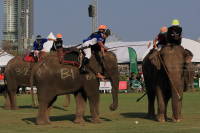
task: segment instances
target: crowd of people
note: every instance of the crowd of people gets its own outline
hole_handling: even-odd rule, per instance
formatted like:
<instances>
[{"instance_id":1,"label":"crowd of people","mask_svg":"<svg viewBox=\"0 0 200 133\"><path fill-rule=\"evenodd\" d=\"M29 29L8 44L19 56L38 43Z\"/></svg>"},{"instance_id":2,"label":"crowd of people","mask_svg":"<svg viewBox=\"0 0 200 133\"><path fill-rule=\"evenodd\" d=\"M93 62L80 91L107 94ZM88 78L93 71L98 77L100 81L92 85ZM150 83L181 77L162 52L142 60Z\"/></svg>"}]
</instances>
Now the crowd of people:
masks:
<instances>
[{"instance_id":1,"label":"crowd of people","mask_svg":"<svg viewBox=\"0 0 200 133\"><path fill-rule=\"evenodd\" d=\"M144 79L142 71L139 71L137 75L133 72L132 71L129 79L130 83L129 86L130 84L130 89L132 89L141 92L139 91L144 91ZM135 87L134 84L135 84L137 83L137 84Z\"/></svg>"}]
</instances>

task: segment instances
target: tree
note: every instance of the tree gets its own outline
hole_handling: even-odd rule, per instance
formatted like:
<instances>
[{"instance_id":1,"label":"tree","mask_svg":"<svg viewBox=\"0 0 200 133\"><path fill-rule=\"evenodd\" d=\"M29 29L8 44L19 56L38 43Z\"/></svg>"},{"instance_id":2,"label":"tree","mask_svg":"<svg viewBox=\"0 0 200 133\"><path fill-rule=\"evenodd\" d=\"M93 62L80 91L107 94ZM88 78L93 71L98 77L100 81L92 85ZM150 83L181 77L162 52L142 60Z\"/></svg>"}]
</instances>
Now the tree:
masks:
<instances>
[{"instance_id":1,"label":"tree","mask_svg":"<svg viewBox=\"0 0 200 133\"><path fill-rule=\"evenodd\" d=\"M10 54L14 56L20 55L19 54L19 52L15 49L17 49L15 45L14 47L13 44L7 41L6 41L2 42L2 44L0 50L0 57L3 56Z\"/></svg>"}]
</instances>

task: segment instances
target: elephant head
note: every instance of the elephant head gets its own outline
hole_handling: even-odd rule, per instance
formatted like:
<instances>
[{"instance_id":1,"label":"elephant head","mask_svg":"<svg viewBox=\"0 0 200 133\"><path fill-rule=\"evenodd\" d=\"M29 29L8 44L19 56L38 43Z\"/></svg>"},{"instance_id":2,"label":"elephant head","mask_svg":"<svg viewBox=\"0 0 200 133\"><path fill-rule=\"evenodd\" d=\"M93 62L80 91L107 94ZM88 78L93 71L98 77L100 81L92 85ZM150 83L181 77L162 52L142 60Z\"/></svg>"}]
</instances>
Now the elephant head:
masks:
<instances>
[{"instance_id":1,"label":"elephant head","mask_svg":"<svg viewBox=\"0 0 200 133\"><path fill-rule=\"evenodd\" d=\"M152 53L149 57L150 60L152 64L156 66L159 71L161 68L161 62L160 58L161 59L163 60L163 56L165 56L165 59L169 61L165 62L169 64L172 62L173 63L177 63L175 64L179 63L179 66L182 65L186 64L187 66L190 62L191 64L191 61L193 57L193 56L192 52L186 49L182 49L184 48L181 46L173 46L176 48L176 52L175 50L172 46L170 49L170 46L167 46L163 47L159 53L157 52ZM175 58L173 60L173 57L176 54L180 56L180 58L179 59ZM167 66L165 67L171 67L171 65ZM171 54L172 56L170 56ZM169 59L170 58L172 59Z\"/></svg>"},{"instance_id":2,"label":"elephant head","mask_svg":"<svg viewBox=\"0 0 200 133\"><path fill-rule=\"evenodd\" d=\"M96 59L93 55L90 60L91 64L90 62L90 67L91 67L97 71L99 70L97 69L100 69L98 65L100 65L103 70L103 72L104 76L108 79L110 79L112 86L112 92L113 102L110 106L110 110L112 110L113 111L117 109L118 105L118 94L119 78L118 67L116 55L114 53L110 52L106 52L106 56L104 58L100 58L96 57ZM101 57L100 55L99 57Z\"/></svg>"}]
</instances>

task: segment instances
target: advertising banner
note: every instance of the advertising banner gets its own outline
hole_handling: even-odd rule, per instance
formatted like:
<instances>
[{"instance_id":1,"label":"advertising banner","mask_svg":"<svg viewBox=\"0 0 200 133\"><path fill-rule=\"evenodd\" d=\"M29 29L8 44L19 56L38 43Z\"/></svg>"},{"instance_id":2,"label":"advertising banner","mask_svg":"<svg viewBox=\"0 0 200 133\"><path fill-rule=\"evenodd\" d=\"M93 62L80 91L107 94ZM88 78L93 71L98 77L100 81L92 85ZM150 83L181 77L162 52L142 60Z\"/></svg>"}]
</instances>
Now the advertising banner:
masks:
<instances>
[{"instance_id":1,"label":"advertising banner","mask_svg":"<svg viewBox=\"0 0 200 133\"><path fill-rule=\"evenodd\" d=\"M137 55L134 49L130 47L128 47L129 54L130 64L130 70L132 73L133 71L136 76L138 73L138 68L137 59Z\"/></svg>"},{"instance_id":2,"label":"advertising banner","mask_svg":"<svg viewBox=\"0 0 200 133\"><path fill-rule=\"evenodd\" d=\"M127 81L120 81L119 84L119 89L127 89Z\"/></svg>"}]
</instances>

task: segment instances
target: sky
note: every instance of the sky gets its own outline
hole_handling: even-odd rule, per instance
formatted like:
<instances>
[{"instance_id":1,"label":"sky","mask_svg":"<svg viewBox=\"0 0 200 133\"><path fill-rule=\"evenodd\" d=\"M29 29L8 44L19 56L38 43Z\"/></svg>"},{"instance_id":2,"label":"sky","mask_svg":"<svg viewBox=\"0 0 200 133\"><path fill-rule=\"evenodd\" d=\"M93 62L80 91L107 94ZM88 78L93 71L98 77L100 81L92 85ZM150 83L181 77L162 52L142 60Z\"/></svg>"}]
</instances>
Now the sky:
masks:
<instances>
[{"instance_id":1,"label":"sky","mask_svg":"<svg viewBox=\"0 0 200 133\"><path fill-rule=\"evenodd\" d=\"M173 19L178 19L183 30L183 37L197 41L200 36L200 0L98 0L98 25L106 25L111 31L115 33L120 37L122 41L126 42L139 41L147 41L152 40L156 37L159 32L160 28L164 26L170 27ZM44 38L48 36L51 31L55 35L61 33L63 36L64 45L74 45L79 44L92 33L92 18L88 16L88 6L92 4L92 0L34 0L34 36L40 35ZM0 40L4 39L2 34L3 27L3 0L1 0L0 9Z\"/></svg>"}]
</instances>

